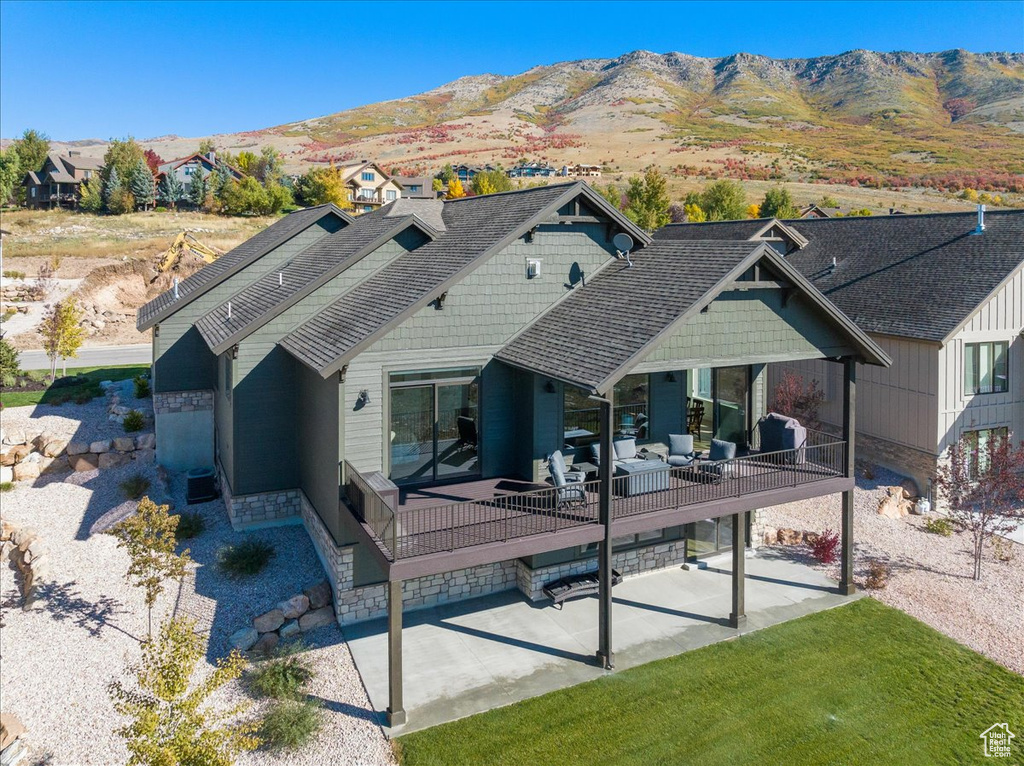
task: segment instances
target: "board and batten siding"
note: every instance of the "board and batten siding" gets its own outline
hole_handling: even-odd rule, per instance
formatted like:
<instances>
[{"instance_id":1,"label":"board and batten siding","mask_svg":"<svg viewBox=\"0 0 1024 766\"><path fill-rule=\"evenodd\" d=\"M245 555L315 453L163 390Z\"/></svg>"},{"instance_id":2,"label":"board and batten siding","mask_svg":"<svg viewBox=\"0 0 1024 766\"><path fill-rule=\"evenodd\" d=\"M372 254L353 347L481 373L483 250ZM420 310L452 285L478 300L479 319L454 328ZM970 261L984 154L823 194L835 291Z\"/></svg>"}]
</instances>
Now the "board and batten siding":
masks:
<instances>
[{"instance_id":1,"label":"board and batten siding","mask_svg":"<svg viewBox=\"0 0 1024 766\"><path fill-rule=\"evenodd\" d=\"M300 252L329 233L340 228L341 222L331 214L310 226L184 306L159 324L159 335L154 346L154 391L159 393L171 391L208 389L212 387L212 377L216 372L216 361L194 325L203 315L227 301L233 295L247 287L264 275L281 266Z\"/></svg>"},{"instance_id":2,"label":"board and batten siding","mask_svg":"<svg viewBox=\"0 0 1024 766\"><path fill-rule=\"evenodd\" d=\"M1024 338L1020 335L1024 329L1024 267L1017 270L998 290L975 311L963 326L939 351L937 444L940 453L957 440L965 431L1002 427L1010 429L1018 440L1024 439ZM964 390L965 344L989 341L1006 341L1008 345L1009 391L1005 393L969 394Z\"/></svg>"},{"instance_id":3,"label":"board and batten siding","mask_svg":"<svg viewBox=\"0 0 1024 766\"><path fill-rule=\"evenodd\" d=\"M856 424L856 432L937 455L934 436L937 417L939 347L935 344L894 337L871 335L873 339L894 362L890 368L858 364ZM817 380L819 389L825 392L825 401L819 412L820 420L838 429L842 424L843 400L843 366L823 359L770 364L767 397L770 406L773 391L788 370L802 376L805 386Z\"/></svg>"}]
</instances>

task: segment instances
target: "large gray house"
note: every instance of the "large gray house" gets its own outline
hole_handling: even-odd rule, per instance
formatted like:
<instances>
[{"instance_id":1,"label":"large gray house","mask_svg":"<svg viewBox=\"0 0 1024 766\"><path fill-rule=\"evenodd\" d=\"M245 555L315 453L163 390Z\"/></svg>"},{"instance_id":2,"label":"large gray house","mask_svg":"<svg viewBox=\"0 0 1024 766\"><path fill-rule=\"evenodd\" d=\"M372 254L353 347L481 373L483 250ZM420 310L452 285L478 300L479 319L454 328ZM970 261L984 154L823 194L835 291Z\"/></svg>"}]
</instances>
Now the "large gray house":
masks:
<instances>
[{"instance_id":1,"label":"large gray house","mask_svg":"<svg viewBox=\"0 0 1024 766\"><path fill-rule=\"evenodd\" d=\"M138 329L153 329L153 383L158 461L179 470L216 466L231 522L239 528L292 523L305 525L333 585L338 619L342 624L388 615L391 723L402 722L401 646L403 610L517 588L533 600L554 580L590 575L599 591L599 662L612 667L611 590L613 579L732 549L732 625L744 622L744 556L753 511L779 503L842 492L842 592L852 592L853 427L857 368L889 365L888 355L791 264L774 237L750 241L653 240L584 184L572 183L451 201L403 199L354 220L331 205L292 213L141 309ZM766 412L768 364L828 360L843 381L843 428L838 435L818 433ZM707 404L690 394L707 380Z\"/></svg>"},{"instance_id":2,"label":"large gray house","mask_svg":"<svg viewBox=\"0 0 1024 766\"><path fill-rule=\"evenodd\" d=\"M861 415L857 423L857 454L915 479L921 491L928 493L937 463L950 445L966 435L978 449L992 434L1024 435L1024 211L981 212L771 221L742 221L668 226L656 233L659 240L767 241L874 340L893 360L892 366L867 368L858 388ZM819 383L826 396L821 420L837 428L842 424L842 383L834 365L811 359L780 362L769 367L769 382L773 387L788 370Z\"/></svg>"}]
</instances>

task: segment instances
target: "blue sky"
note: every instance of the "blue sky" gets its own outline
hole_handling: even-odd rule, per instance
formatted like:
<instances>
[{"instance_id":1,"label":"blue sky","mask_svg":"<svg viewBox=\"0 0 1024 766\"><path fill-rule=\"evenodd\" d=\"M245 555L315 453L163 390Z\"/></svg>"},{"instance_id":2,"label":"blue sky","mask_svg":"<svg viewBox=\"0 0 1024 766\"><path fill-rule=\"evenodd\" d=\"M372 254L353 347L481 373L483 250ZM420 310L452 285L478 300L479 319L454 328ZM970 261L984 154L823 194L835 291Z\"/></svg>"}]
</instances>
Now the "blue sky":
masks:
<instances>
[{"instance_id":1,"label":"blue sky","mask_svg":"<svg viewBox=\"0 0 1024 766\"><path fill-rule=\"evenodd\" d=\"M0 5L0 136L12 137L33 126L59 140L171 134L194 136L267 127L427 90L466 74L515 74L535 65L582 58L613 57L637 49L718 57L740 51L779 57L802 57L833 54L853 49L933 51L959 47L972 51L1024 51L1024 2L556 2L371 2L367 3L189 2L56 2L1 0Z\"/></svg>"}]
</instances>

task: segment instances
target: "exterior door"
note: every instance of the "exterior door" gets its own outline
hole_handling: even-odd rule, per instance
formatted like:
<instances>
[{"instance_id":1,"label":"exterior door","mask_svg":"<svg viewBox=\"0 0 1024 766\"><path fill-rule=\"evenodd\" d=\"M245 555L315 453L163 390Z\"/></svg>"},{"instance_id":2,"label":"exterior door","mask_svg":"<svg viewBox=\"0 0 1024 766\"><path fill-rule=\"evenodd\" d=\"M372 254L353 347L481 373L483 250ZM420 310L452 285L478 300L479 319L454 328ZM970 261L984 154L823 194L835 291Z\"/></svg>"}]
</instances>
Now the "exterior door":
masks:
<instances>
[{"instance_id":1,"label":"exterior door","mask_svg":"<svg viewBox=\"0 0 1024 766\"><path fill-rule=\"evenodd\" d=\"M749 425L748 421L750 385L750 366L718 367L713 370L714 430L715 438L735 443L740 448L746 447L748 442Z\"/></svg>"}]
</instances>

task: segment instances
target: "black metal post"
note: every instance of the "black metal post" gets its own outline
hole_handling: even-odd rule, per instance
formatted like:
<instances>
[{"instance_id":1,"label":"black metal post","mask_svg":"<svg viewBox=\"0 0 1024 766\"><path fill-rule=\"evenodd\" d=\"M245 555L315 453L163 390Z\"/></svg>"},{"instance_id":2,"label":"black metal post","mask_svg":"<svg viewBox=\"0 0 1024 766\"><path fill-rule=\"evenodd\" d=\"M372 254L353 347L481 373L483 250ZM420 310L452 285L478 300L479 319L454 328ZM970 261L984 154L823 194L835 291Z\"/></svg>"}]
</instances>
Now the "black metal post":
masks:
<instances>
[{"instance_id":1,"label":"black metal post","mask_svg":"<svg viewBox=\"0 0 1024 766\"><path fill-rule=\"evenodd\" d=\"M601 413L600 456L599 472L600 484L599 507L599 522L604 525L604 537L599 546L599 649L597 653L598 662L606 669L614 668L612 645L612 527L611 520L613 464L614 460L613 433L614 429L614 409L613 394L611 390L600 403Z\"/></svg>"},{"instance_id":2,"label":"black metal post","mask_svg":"<svg viewBox=\"0 0 1024 766\"><path fill-rule=\"evenodd\" d=\"M389 702L387 710L387 721L389 726L397 726L406 723L406 715L403 700L402 663L402 581L390 581L387 586L388 638L388 646Z\"/></svg>"},{"instance_id":3,"label":"black metal post","mask_svg":"<svg viewBox=\"0 0 1024 766\"><path fill-rule=\"evenodd\" d=\"M856 361L852 358L845 358L843 362L844 366L844 389L843 434L846 446L845 476L855 477L855 425L856 403ZM842 493L841 552L841 572L839 590L841 594L849 595L855 592L855 586L853 578L854 493L852 489Z\"/></svg>"},{"instance_id":4,"label":"black metal post","mask_svg":"<svg viewBox=\"0 0 1024 766\"><path fill-rule=\"evenodd\" d=\"M732 565L732 610L729 617L729 623L732 628L740 628L746 623L745 606L745 560L746 538L746 519L747 513L736 513L732 516L733 534Z\"/></svg>"}]
</instances>

